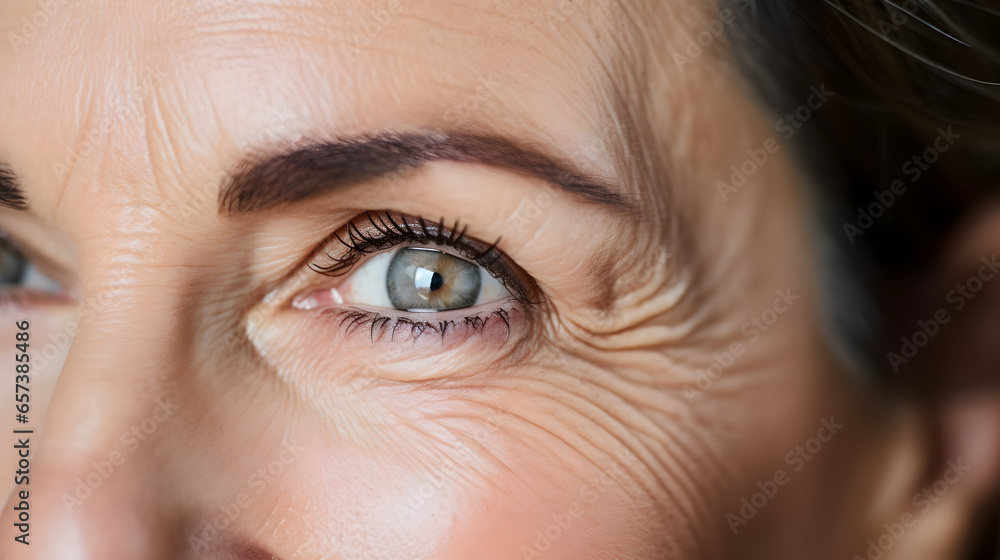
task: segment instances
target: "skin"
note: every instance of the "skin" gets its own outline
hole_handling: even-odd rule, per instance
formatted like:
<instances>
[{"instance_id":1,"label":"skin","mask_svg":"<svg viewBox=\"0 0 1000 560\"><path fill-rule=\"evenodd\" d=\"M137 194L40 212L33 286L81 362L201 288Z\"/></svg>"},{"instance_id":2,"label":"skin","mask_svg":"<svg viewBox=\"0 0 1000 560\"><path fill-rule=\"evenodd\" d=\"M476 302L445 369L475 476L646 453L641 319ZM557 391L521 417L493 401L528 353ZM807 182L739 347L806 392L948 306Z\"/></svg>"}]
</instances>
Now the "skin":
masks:
<instances>
[{"instance_id":1,"label":"skin","mask_svg":"<svg viewBox=\"0 0 1000 560\"><path fill-rule=\"evenodd\" d=\"M837 361L820 327L817 283L804 201L806 181L784 146L725 201L713 185L775 133L774 124L728 67L723 40L680 68L670 56L713 15L711 5L681 1L561 4L410 0L377 4L354 2L95 2L62 6L25 46L0 49L0 155L22 179L32 211L0 210L0 227L72 295L11 302L2 307L3 340L14 340L14 322L28 316L36 352L55 334L74 324L75 338L35 376L30 548L13 541L14 496L3 510L1 553L10 558L480 558L848 558L900 514L931 470L913 412L876 402ZM459 220L476 240L493 241L537 283L545 302L533 307L513 303L511 329L373 342L366 327L348 335L330 315L290 306L295 296L345 281L312 273L306 265L331 234L366 209ZM486 164L435 161L400 177L379 179L238 219L217 209L218 178L248 156L277 153L297 142L382 131L427 129L494 134L537 147L609 183L636 203L634 214L600 206L534 178ZM734 533L730 516L781 469L789 481ZM3 34L18 31L38 5L20 0L0 6ZM798 451L826 421L844 426L815 453ZM756 339L741 328L768 308L785 311ZM119 456L121 461L84 499L79 483ZM720 362L732 364L705 385L704 370ZM938 523L941 507L920 522ZM796 299L776 304L779 290Z\"/></svg>"}]
</instances>

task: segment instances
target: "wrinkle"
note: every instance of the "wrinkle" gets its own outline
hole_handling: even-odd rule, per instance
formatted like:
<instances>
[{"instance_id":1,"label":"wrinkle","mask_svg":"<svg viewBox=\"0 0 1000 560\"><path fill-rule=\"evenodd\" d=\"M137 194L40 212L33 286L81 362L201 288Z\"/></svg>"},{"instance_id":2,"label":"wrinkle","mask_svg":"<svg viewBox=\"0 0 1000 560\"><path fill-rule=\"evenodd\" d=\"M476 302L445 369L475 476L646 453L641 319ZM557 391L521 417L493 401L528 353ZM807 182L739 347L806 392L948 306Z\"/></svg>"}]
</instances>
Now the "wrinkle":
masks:
<instances>
[{"instance_id":1,"label":"wrinkle","mask_svg":"<svg viewBox=\"0 0 1000 560\"><path fill-rule=\"evenodd\" d=\"M143 97L143 120L146 124L143 128L143 138L146 146L146 150L151 162L150 169L155 187L163 199L167 199L163 185L171 183L170 178L163 175L170 169L179 169L180 163L177 147L177 140L171 131L171 127L166 121L165 114L163 110L161 97L155 88L148 95ZM165 146L161 147L156 142L157 137L166 139ZM160 155L160 161L157 160Z\"/></svg>"},{"instance_id":2,"label":"wrinkle","mask_svg":"<svg viewBox=\"0 0 1000 560\"><path fill-rule=\"evenodd\" d=\"M86 95L87 104L82 113L77 138L70 149L73 153L80 154L80 148L85 140L89 122L93 121L94 117L100 112L97 107L98 102L95 96L84 93L86 82L82 82L77 92L77 102L81 102L81 97ZM69 170L58 188L59 193L56 198L56 202L51 213L52 216L57 216L59 208L80 166L87 158L81 158ZM95 146L94 148L107 152L106 146ZM102 167L105 160L102 153ZM103 140L108 140L106 135ZM102 134L107 135L106 130Z\"/></svg>"}]
</instances>

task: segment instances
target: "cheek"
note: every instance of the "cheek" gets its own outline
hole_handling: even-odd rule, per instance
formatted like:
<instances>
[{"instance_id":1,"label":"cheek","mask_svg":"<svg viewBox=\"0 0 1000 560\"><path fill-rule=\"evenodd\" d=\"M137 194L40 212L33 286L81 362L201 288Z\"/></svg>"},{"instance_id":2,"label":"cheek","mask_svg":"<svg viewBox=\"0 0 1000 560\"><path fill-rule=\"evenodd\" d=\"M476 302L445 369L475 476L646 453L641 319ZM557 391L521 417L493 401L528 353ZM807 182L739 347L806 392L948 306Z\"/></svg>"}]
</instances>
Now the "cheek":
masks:
<instances>
[{"instance_id":1,"label":"cheek","mask_svg":"<svg viewBox=\"0 0 1000 560\"><path fill-rule=\"evenodd\" d=\"M605 558L609 551L634 553L644 537L635 523L635 512L627 505L625 469L589 472L590 480L582 480L577 473L551 474L551 466L560 462L557 458L539 456L523 459L507 457L502 467L497 457L458 454L426 460L381 456L325 447L320 450L307 443L301 456L290 465L271 488L265 488L263 478L258 484L264 492L253 498L252 509L246 512L246 529L268 527L278 541L270 545L277 554L292 558L296 550L306 557L363 558L435 558L444 560L538 558L568 559Z\"/></svg>"},{"instance_id":2,"label":"cheek","mask_svg":"<svg viewBox=\"0 0 1000 560\"><path fill-rule=\"evenodd\" d=\"M641 550L645 537L635 519L635 511L630 507L626 488L630 483L623 469L619 474L609 469L605 472L593 470L586 481L575 474L566 473L562 475L543 474L545 464L513 463L509 472L502 475L496 486L489 491L465 495L464 510L457 510L455 527L441 541L438 557L453 560L480 558L485 560L545 558L554 559L603 559L614 553L634 555Z\"/></svg>"},{"instance_id":3,"label":"cheek","mask_svg":"<svg viewBox=\"0 0 1000 560\"><path fill-rule=\"evenodd\" d=\"M561 559L606 558L610 551L636 554L638 544L649 539L636 519L653 518L651 511L638 512L635 505L643 494L630 473L638 460L612 450L591 449L592 461L552 436L567 427L543 426L511 416L516 403L512 391L503 405L508 414L481 403L461 403L463 395L448 393L417 401L403 423L374 428L351 417L361 409L326 416L279 397L280 389L230 392L213 400L215 410L195 422L200 427L190 439L175 444L203 451L177 463L195 465L173 477L200 485L189 491L187 501L198 503L186 539L191 551L207 559L256 538L281 558L434 558L447 560L544 558ZM528 396L522 406L538 406ZM239 392L259 398L232 397Z\"/></svg>"}]
</instances>

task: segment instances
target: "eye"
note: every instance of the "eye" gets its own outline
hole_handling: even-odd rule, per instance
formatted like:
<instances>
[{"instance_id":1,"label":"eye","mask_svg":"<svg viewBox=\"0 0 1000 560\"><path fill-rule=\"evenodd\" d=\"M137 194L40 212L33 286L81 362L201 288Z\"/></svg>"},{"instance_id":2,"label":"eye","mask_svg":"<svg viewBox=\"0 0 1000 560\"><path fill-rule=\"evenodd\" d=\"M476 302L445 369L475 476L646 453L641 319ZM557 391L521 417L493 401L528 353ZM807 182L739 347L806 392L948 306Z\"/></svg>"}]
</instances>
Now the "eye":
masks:
<instances>
[{"instance_id":1,"label":"eye","mask_svg":"<svg viewBox=\"0 0 1000 560\"><path fill-rule=\"evenodd\" d=\"M496 302L513 296L510 292L482 266L437 249L421 247L403 247L370 258L356 270L338 289L339 295L344 301L354 304L416 312L431 312L463 309Z\"/></svg>"},{"instance_id":2,"label":"eye","mask_svg":"<svg viewBox=\"0 0 1000 560\"><path fill-rule=\"evenodd\" d=\"M511 298L524 305L534 305L539 301L537 285L532 278L498 247L498 242L487 244L467 235L457 222L449 229L443 220L436 222L382 210L365 212L357 216L334 234L308 267L321 275L337 278L348 276L333 287L307 291L294 298L292 305L303 310L349 305L359 305L412 312L435 312L471 308Z\"/></svg>"},{"instance_id":3,"label":"eye","mask_svg":"<svg viewBox=\"0 0 1000 560\"><path fill-rule=\"evenodd\" d=\"M544 302L543 294L534 279L500 248L500 238L490 245L466 233L457 220L448 228L444 219L433 221L385 210L362 212L329 237L309 260L308 269L326 278L318 287L307 288L291 298L291 307L336 319L347 337L363 326L373 342L415 340L433 332L452 341L463 340L477 334L488 340L506 344L513 334L524 333L530 324L531 311Z\"/></svg>"},{"instance_id":4,"label":"eye","mask_svg":"<svg viewBox=\"0 0 1000 560\"><path fill-rule=\"evenodd\" d=\"M58 294L63 290L58 282L43 274L39 268L13 247L6 241L0 238L0 289L8 289L15 288L53 294Z\"/></svg>"}]
</instances>

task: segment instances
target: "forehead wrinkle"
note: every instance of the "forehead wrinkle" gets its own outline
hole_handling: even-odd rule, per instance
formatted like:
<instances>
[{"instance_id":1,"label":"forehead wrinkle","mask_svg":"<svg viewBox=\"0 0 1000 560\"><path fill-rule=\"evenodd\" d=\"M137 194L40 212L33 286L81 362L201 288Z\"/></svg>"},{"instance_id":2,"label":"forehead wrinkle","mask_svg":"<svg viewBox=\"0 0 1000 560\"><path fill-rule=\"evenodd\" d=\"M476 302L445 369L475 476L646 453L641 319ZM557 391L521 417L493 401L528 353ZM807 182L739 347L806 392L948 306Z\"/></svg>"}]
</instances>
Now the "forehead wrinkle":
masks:
<instances>
[{"instance_id":1,"label":"forehead wrinkle","mask_svg":"<svg viewBox=\"0 0 1000 560\"><path fill-rule=\"evenodd\" d=\"M652 208L661 207L670 194L671 177L649 173L648 165L661 159L648 151L650 139L640 134L646 102L641 86L648 71L647 51L655 44L645 38L651 14L633 2L610 0L603 4L602 18L605 23L603 28L592 27L584 42L591 52L591 59L596 62L588 67L592 89L591 98L597 113L598 134L607 144L604 156L622 183L627 185L646 203L638 206L646 214L638 216L644 222L658 215Z\"/></svg>"},{"instance_id":2,"label":"forehead wrinkle","mask_svg":"<svg viewBox=\"0 0 1000 560\"><path fill-rule=\"evenodd\" d=\"M388 82L396 84L403 84L401 85L397 85L397 89L406 86L405 82L409 81L407 78L398 74L392 74ZM445 83L449 86L455 87L454 85L455 81L453 79L450 84L447 79L437 79L435 83ZM519 77L527 83L532 79L537 79L537 75L533 77L529 75ZM413 65L401 65L405 68L411 69L410 71L416 74L419 71L411 66ZM505 104L509 101L510 97L503 97L498 101ZM588 111L581 109L581 118L587 118ZM537 132L541 133L545 133L544 129L538 125ZM522 122L531 123L532 119L528 118L524 118ZM470 63L475 61L475 59L470 59ZM522 96L520 99L526 98L528 96ZM522 115L529 118L531 115ZM384 81L378 83L383 85ZM565 143L559 142L556 144L563 144ZM592 111L588 113L592 115ZM450 61L454 59L453 58L448 60ZM397 101L400 98L396 97ZM406 17L400 16L404 19ZM357 96L357 93L353 94ZM406 100L402 100L401 102Z\"/></svg>"},{"instance_id":3,"label":"forehead wrinkle","mask_svg":"<svg viewBox=\"0 0 1000 560\"><path fill-rule=\"evenodd\" d=\"M83 199L70 191L81 190L81 195L93 196L110 171L108 143L126 128L132 115L125 108L136 83L134 76L141 72L144 49L142 18L136 17L135 10L116 10L107 6L88 6L88 10L104 10L101 17L74 13L78 5L68 4L51 18L35 40L17 53L12 70L15 74L2 98L4 106L16 106L19 124L30 119L34 125L28 137L34 139L33 156L27 156L39 163L37 167L22 170L33 199L44 204L43 218L51 222L70 199ZM71 220L76 212L66 211L64 219ZM71 27L86 21L86 27ZM100 40L99 47L95 49L93 42ZM39 139L39 131L46 131Z\"/></svg>"},{"instance_id":4,"label":"forehead wrinkle","mask_svg":"<svg viewBox=\"0 0 1000 560\"><path fill-rule=\"evenodd\" d=\"M619 155L625 168L642 186L642 195L647 199L650 218L661 224L678 224L685 219L681 206L691 203L679 197L684 189L697 186L687 183L695 179L688 176L692 155L687 149L691 136L711 123L704 119L706 113L699 91L719 82L705 79L705 75L716 73L719 64L714 56L698 60L699 71L680 72L671 56L676 46L692 33L714 4L708 1L689 2L639 1L615 0L623 29L613 35L611 46L616 62L608 68L615 93L605 106L621 135L625 152Z\"/></svg>"},{"instance_id":5,"label":"forehead wrinkle","mask_svg":"<svg viewBox=\"0 0 1000 560\"><path fill-rule=\"evenodd\" d=\"M621 118L606 118L610 112L606 107L612 105L611 100L615 97L621 97L622 93L613 89L615 78L606 78L597 83L592 78L584 83L605 86L588 88L582 103L578 103L574 113L581 115L572 119L578 122L583 119L588 119L588 124L593 124L595 111L587 110L595 105L599 107L597 113L603 113L602 121L599 125L591 127L613 147L612 151L621 153L627 151L627 144L621 141L610 133L619 132L621 128ZM566 26L567 31L572 28L573 32L559 33L557 37L539 33L539 38L532 43L536 49L547 43L551 44L555 38L556 43L561 42L568 53L573 50L570 44L579 44L577 35L581 35L576 28L582 26L586 23L582 18L580 23L575 26ZM580 60L588 75L608 75L614 67L608 68L608 64L599 65L595 64L586 64L597 57L580 56L581 49L577 48L575 60ZM301 16L294 20L291 26L302 24L307 25L307 29L314 30L321 26L322 18L307 17L312 11L302 11ZM215 103L216 97L210 94L207 98L211 107L205 107L213 113L208 119L195 119L200 127L204 126L204 121L210 121L214 119L217 126L222 128L218 108ZM187 143L170 137L172 131L168 130L166 138L170 145L166 154L173 154L170 159L175 160L181 159L177 151L186 147ZM273 17L277 14L298 13L298 8L289 9L281 7L275 8L266 4L254 4L254 10L263 11ZM503 97L501 103L510 104L535 103L530 91L526 93L520 92L516 95ZM198 89L197 83L191 87L191 80L197 77L190 73L182 84L175 84L178 90L182 91L186 99ZM417 15L405 12L393 23L401 25L399 31L405 30L407 26L415 23L421 18ZM148 32L148 36L153 37L162 36L171 32L171 26L163 25L149 25L148 28L155 28ZM155 93L157 98L153 100L147 100L149 109L155 109L169 105L169 101L160 97L161 91L159 87ZM592 54L602 52L603 45L595 41L587 41L588 49ZM168 50L158 51L158 47L167 45L158 45L156 40L153 46L149 46L145 49L160 55L171 54ZM536 21L543 22L535 26L541 25L544 29L548 27L547 20L541 19L532 20L529 16L522 16L515 19L529 22ZM483 17L470 4L461 4L471 17ZM553 128L546 129L542 123L537 123L536 134L553 134ZM164 13L169 14L169 10L161 7L158 16L158 23L162 23L165 18ZM524 122L532 122L531 114L524 111L515 114L522 116ZM534 75L528 74L523 78L530 87L528 80L534 80L539 78L538 71ZM250 16L231 17L231 21L239 21L245 24ZM295 33L288 37L297 40L310 33ZM182 55L187 54L193 58L198 53L189 53L189 49L182 47L180 49ZM468 57L466 65L474 65L479 60L475 57ZM393 74L390 81L397 82L405 81L403 77ZM395 31L387 30L385 36L387 40L391 41ZM494 26L494 34L501 37L503 29ZM155 127L149 121L146 125L147 135ZM550 6L546 4L535 10L536 13L543 12L542 8ZM621 162L624 158L617 156L618 161L617 166L622 167ZM181 14L187 19L193 17L191 13ZM565 102L566 98L553 98L554 101ZM183 182L184 177L180 176L173 182ZM551 75L548 79L556 81L557 76ZM178 163L174 163L173 167L179 168L183 166ZM521 45L515 45L511 47L523 50ZM602 30L601 34L606 37L610 34ZM555 64L559 60L550 60L549 64ZM567 88L569 96L573 94L572 89ZM515 43L514 38L508 38L508 42ZM267 31L267 25L265 21L263 33ZM540 52L553 52L543 48ZM214 35L217 30L210 30L210 34ZM191 152L193 149L184 149L185 152ZM413 23L407 23L408 19L413 19ZM461 60L454 61L462 66ZM412 72L416 73L417 69L413 68ZM171 49L174 53L179 49ZM475 35L471 30L468 34ZM602 59L608 59L606 54ZM233 39L238 43L240 39ZM436 47L441 49L441 44ZM452 78L453 74L446 77ZM161 108L161 113L166 110ZM196 10L193 14L199 14ZM404 98L401 102L407 102ZM618 142L621 146L615 146ZM215 39L222 39L220 36ZM570 127L563 127L564 130ZM162 182L161 178L158 182Z\"/></svg>"}]
</instances>

